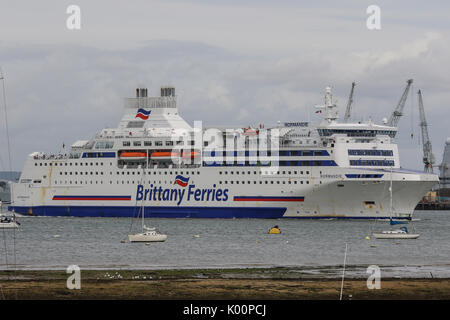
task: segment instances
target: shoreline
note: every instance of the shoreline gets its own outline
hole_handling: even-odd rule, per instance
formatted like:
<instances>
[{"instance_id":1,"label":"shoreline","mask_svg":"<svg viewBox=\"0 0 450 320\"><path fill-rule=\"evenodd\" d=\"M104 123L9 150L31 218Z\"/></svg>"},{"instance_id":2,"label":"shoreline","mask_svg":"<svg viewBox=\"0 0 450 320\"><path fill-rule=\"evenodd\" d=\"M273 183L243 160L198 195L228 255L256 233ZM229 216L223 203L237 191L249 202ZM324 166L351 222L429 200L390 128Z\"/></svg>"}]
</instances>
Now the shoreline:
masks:
<instances>
[{"instance_id":1,"label":"shoreline","mask_svg":"<svg viewBox=\"0 0 450 320\"><path fill-rule=\"evenodd\" d=\"M235 268L231 269L185 269L139 270L112 269L108 270L81 270L81 290L69 290L66 286L67 279L72 274L67 274L65 270L18 270L0 271L0 288L3 299L49 299L53 300L80 299L114 299L127 300L131 299L172 300L241 300L245 299L268 300L338 300L341 286L341 277L324 277L317 275L304 274L293 268ZM362 300L382 299L397 300L414 299L435 300L450 299L450 278L397 278L387 277L381 279L381 289L368 290L366 281L368 277L350 277L344 281L343 299Z\"/></svg>"}]
</instances>

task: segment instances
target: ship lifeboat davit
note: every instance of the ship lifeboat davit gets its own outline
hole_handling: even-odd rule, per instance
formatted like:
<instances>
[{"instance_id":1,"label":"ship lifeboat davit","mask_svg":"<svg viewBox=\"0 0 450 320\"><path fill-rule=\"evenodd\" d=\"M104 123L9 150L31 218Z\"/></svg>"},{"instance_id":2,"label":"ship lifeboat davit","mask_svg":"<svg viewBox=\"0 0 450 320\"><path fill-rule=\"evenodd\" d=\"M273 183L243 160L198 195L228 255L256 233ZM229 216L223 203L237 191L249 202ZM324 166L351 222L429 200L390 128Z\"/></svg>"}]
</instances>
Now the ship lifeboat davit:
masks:
<instances>
[{"instance_id":1,"label":"ship lifeboat davit","mask_svg":"<svg viewBox=\"0 0 450 320\"><path fill-rule=\"evenodd\" d=\"M182 154L182 158L186 159L190 159L199 157L200 155L200 153L198 152L183 152Z\"/></svg>"},{"instance_id":2,"label":"ship lifeboat davit","mask_svg":"<svg viewBox=\"0 0 450 320\"><path fill-rule=\"evenodd\" d=\"M170 159L174 158L179 157L179 154L176 152L154 152L151 154L151 158L154 159Z\"/></svg>"},{"instance_id":3,"label":"ship lifeboat davit","mask_svg":"<svg viewBox=\"0 0 450 320\"><path fill-rule=\"evenodd\" d=\"M124 151L126 152L122 152L120 155L121 158L134 159L139 159L146 158L146 153L144 152L138 152L132 151L134 152L128 151Z\"/></svg>"}]
</instances>

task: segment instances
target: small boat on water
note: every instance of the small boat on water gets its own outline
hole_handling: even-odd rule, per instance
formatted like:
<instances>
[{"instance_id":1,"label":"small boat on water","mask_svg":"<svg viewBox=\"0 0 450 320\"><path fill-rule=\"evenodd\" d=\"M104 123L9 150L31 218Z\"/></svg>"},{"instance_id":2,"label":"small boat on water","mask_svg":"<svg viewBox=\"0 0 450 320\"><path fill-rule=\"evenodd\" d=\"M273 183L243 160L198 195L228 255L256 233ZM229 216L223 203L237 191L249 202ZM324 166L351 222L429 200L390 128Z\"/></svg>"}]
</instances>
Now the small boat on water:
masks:
<instances>
[{"instance_id":1,"label":"small boat on water","mask_svg":"<svg viewBox=\"0 0 450 320\"><path fill-rule=\"evenodd\" d=\"M157 228L149 228L144 225L143 227L143 231L144 232L131 235L129 235L129 241L132 242L162 242L166 240L167 239L167 235L159 233L156 229Z\"/></svg>"},{"instance_id":2,"label":"small boat on water","mask_svg":"<svg viewBox=\"0 0 450 320\"><path fill-rule=\"evenodd\" d=\"M12 216L3 215L0 211L0 229L5 229L18 228L20 224L17 220L15 214ZM2 205L2 201L0 201L0 209Z\"/></svg>"},{"instance_id":3,"label":"small boat on water","mask_svg":"<svg viewBox=\"0 0 450 320\"><path fill-rule=\"evenodd\" d=\"M0 229L5 229L18 228L20 224L16 219L16 218L14 215L13 217L7 216L2 215L1 217L0 215Z\"/></svg>"},{"instance_id":4,"label":"small boat on water","mask_svg":"<svg viewBox=\"0 0 450 320\"><path fill-rule=\"evenodd\" d=\"M145 211L144 200L142 200L141 213L141 232L139 233L129 234L128 237L130 242L162 242L166 240L168 235L162 234L155 229L157 228L150 228L146 226L144 221L145 219ZM143 171L143 181L145 178L145 171Z\"/></svg>"},{"instance_id":5,"label":"small boat on water","mask_svg":"<svg viewBox=\"0 0 450 320\"><path fill-rule=\"evenodd\" d=\"M408 232L407 228L403 226L399 229L395 230L390 230L374 233L373 232L373 236L377 239L416 239L421 235L419 234L412 234Z\"/></svg>"},{"instance_id":6,"label":"small boat on water","mask_svg":"<svg viewBox=\"0 0 450 320\"><path fill-rule=\"evenodd\" d=\"M373 237L377 239L416 239L421 235L416 233L409 233L407 227L403 226L398 229L394 230L387 230L373 233ZM394 210L393 211L392 178L392 166L391 168L391 175L389 193L390 191L390 217L389 221L391 226L400 224L404 224L408 222L393 218L393 214Z\"/></svg>"}]
</instances>

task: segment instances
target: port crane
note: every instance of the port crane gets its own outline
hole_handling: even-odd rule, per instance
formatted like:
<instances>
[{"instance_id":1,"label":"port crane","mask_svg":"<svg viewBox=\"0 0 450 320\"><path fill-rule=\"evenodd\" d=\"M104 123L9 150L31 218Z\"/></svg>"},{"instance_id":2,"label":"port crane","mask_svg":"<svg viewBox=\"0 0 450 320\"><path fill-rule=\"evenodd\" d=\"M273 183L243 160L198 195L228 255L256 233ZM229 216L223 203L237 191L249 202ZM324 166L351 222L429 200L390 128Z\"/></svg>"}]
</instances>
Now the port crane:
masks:
<instances>
[{"instance_id":1,"label":"port crane","mask_svg":"<svg viewBox=\"0 0 450 320\"><path fill-rule=\"evenodd\" d=\"M403 114L403 110L412 82L413 84L413 79L409 79L408 81L407 79L407 85L395 109L389 119L387 123L387 125L394 127L397 127L400 118Z\"/></svg>"},{"instance_id":2,"label":"port crane","mask_svg":"<svg viewBox=\"0 0 450 320\"><path fill-rule=\"evenodd\" d=\"M351 116L351 108L353 101L354 88L356 84L355 82L352 82L352 86L349 97L348 101L344 118L344 122L348 122Z\"/></svg>"},{"instance_id":3,"label":"port crane","mask_svg":"<svg viewBox=\"0 0 450 320\"><path fill-rule=\"evenodd\" d=\"M419 106L420 124L422 137L423 153L424 171L432 173L435 160L434 156L432 152L432 145L429 137L428 130L428 126L426 121L421 90L419 90L418 93Z\"/></svg>"}]
</instances>

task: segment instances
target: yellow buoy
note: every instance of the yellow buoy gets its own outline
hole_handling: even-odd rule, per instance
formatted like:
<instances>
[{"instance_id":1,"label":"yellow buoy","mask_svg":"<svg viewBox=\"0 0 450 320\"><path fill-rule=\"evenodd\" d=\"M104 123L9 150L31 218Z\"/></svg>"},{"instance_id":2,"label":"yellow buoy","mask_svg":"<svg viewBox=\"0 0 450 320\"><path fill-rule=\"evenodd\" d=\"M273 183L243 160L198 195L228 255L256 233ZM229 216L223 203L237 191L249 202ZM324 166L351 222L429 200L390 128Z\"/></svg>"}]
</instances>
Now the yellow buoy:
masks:
<instances>
[{"instance_id":1,"label":"yellow buoy","mask_svg":"<svg viewBox=\"0 0 450 320\"><path fill-rule=\"evenodd\" d=\"M366 240L370 240L370 237L368 236L365 237Z\"/></svg>"},{"instance_id":2,"label":"yellow buoy","mask_svg":"<svg viewBox=\"0 0 450 320\"><path fill-rule=\"evenodd\" d=\"M281 230L277 227L279 226L275 226L273 227L269 230L269 234L280 234L281 232Z\"/></svg>"}]
</instances>

